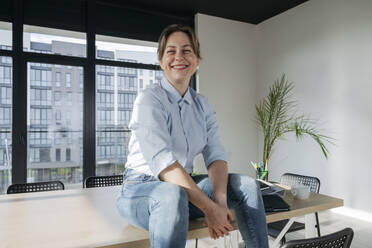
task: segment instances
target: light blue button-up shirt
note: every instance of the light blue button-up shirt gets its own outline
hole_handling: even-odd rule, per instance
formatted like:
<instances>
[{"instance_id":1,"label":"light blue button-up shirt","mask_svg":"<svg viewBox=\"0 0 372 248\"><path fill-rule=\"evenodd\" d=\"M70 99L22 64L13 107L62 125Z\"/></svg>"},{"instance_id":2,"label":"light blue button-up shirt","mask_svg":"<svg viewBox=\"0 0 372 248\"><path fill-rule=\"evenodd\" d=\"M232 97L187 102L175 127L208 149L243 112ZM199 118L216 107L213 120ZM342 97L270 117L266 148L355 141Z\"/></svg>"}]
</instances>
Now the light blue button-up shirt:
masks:
<instances>
[{"instance_id":1,"label":"light blue button-up shirt","mask_svg":"<svg viewBox=\"0 0 372 248\"><path fill-rule=\"evenodd\" d=\"M218 127L215 113L205 97L197 93L190 87L182 98L178 92L166 79L163 79L160 84L154 84L149 86L139 94L135 101L131 120L129 126L132 133L129 143L129 153L127 161L126 168L133 169L139 173L143 173L154 176L158 178L160 172L177 161L190 174L193 170L193 162L196 155L202 152L207 169L212 162L219 160L227 161L225 151L219 140Z\"/></svg>"}]
</instances>

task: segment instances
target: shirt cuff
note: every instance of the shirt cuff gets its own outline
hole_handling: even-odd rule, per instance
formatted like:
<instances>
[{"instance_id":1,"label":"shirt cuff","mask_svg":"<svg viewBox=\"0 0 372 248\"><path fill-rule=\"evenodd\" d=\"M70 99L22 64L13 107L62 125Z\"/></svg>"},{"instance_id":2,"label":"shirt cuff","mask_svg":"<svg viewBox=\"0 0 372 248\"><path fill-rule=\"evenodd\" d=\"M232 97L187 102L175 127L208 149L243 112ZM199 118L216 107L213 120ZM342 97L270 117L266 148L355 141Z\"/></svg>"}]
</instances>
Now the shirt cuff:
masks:
<instances>
[{"instance_id":1,"label":"shirt cuff","mask_svg":"<svg viewBox=\"0 0 372 248\"><path fill-rule=\"evenodd\" d=\"M220 155L218 156L213 156L206 159L204 159L205 164L206 168L207 170L211 164L215 161L220 160L225 161L227 164L227 159L225 155Z\"/></svg>"},{"instance_id":2,"label":"shirt cuff","mask_svg":"<svg viewBox=\"0 0 372 248\"><path fill-rule=\"evenodd\" d=\"M160 180L159 175L162 171L177 161L177 160L174 155L173 152L169 151L165 152L162 152L153 157L152 162L152 166L150 166L151 169L155 177Z\"/></svg>"}]
</instances>

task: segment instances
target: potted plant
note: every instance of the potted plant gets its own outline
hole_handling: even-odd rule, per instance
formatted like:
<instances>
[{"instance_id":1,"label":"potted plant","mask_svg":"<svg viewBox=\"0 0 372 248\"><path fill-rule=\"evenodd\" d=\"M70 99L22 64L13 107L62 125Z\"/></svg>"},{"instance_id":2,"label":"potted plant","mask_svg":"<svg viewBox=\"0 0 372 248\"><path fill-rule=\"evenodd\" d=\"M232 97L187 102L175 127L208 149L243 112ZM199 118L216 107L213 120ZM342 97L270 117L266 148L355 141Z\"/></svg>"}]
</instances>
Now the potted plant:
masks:
<instances>
[{"instance_id":1,"label":"potted plant","mask_svg":"<svg viewBox=\"0 0 372 248\"><path fill-rule=\"evenodd\" d=\"M321 134L315 126L317 122L304 115L296 115L296 101L291 99L291 92L294 87L293 83L287 81L284 73L280 80L278 78L269 90L269 94L255 106L256 112L256 120L258 125L263 132L263 137L264 137L262 166L261 173L264 172L263 179L268 180L268 167L269 161L273 152L273 148L278 138L283 138L284 135L291 132L295 133L297 139L301 138L305 135L309 135L319 146L325 158L328 158L328 154L329 152L325 144L326 142L331 143L332 139L331 137Z\"/></svg>"}]
</instances>

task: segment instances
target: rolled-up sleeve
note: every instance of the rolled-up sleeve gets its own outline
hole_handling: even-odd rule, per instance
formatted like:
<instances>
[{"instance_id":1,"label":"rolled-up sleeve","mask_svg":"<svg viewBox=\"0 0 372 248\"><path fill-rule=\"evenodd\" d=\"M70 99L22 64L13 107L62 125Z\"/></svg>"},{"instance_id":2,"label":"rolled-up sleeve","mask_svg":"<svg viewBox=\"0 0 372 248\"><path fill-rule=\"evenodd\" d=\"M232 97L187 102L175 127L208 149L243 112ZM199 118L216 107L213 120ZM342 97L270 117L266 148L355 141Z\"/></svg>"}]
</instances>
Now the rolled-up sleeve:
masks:
<instances>
[{"instance_id":1,"label":"rolled-up sleeve","mask_svg":"<svg viewBox=\"0 0 372 248\"><path fill-rule=\"evenodd\" d=\"M134 106L131 121L129 126L134 136L140 151L154 175L158 178L160 172L172 164L177 160L172 150L172 143L167 124L167 118L168 118L166 110L159 100L150 92L144 92L138 96L134 104Z\"/></svg>"},{"instance_id":2,"label":"rolled-up sleeve","mask_svg":"<svg viewBox=\"0 0 372 248\"><path fill-rule=\"evenodd\" d=\"M218 125L215 112L208 101L204 96L203 98L203 105L204 111L206 115L206 130L207 142L202 152L205 164L207 168L216 160L222 160L227 162L227 158L225 150L220 141L218 130Z\"/></svg>"}]
</instances>

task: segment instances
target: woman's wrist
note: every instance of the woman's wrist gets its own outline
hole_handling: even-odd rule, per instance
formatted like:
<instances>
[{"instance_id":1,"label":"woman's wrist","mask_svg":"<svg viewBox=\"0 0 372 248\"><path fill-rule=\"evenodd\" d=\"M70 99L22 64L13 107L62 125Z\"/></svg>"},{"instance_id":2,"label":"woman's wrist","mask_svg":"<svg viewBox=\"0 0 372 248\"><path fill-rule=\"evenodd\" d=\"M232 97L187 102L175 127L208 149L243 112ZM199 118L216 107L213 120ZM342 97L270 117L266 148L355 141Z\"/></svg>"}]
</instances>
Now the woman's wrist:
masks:
<instances>
[{"instance_id":1,"label":"woman's wrist","mask_svg":"<svg viewBox=\"0 0 372 248\"><path fill-rule=\"evenodd\" d=\"M218 204L220 205L227 206L227 198L226 193L215 193L213 197L213 201Z\"/></svg>"},{"instance_id":2,"label":"woman's wrist","mask_svg":"<svg viewBox=\"0 0 372 248\"><path fill-rule=\"evenodd\" d=\"M200 208L202 212L206 215L212 211L216 204L214 201L208 198L210 200L208 201L204 204L202 208Z\"/></svg>"}]
</instances>

